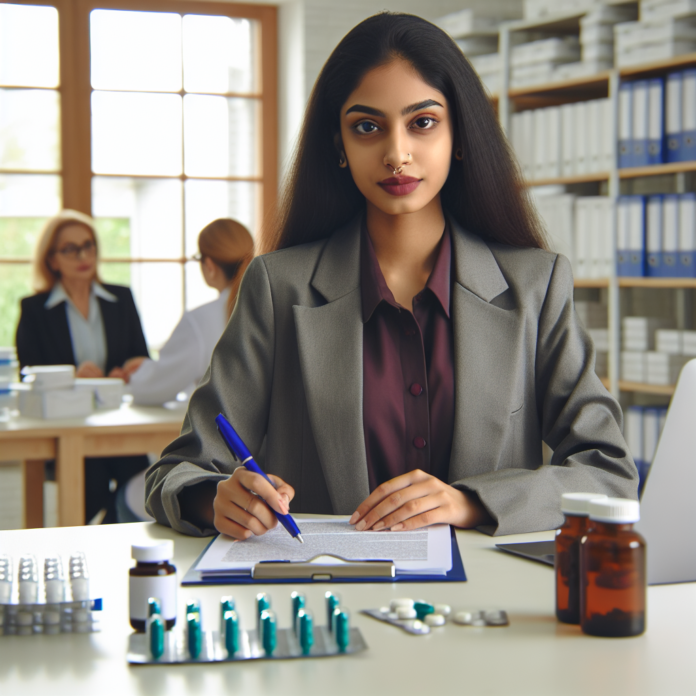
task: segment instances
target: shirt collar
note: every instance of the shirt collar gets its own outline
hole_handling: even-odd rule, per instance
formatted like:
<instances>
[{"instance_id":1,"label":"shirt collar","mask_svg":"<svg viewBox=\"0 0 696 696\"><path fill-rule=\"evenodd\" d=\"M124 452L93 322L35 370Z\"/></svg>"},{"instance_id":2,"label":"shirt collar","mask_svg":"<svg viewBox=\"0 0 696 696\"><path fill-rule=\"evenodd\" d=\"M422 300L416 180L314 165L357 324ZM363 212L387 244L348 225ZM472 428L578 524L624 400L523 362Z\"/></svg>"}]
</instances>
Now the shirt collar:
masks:
<instances>
[{"instance_id":1,"label":"shirt collar","mask_svg":"<svg viewBox=\"0 0 696 696\"><path fill-rule=\"evenodd\" d=\"M397 306L395 299L385 280L378 262L368 231L363 221L361 228L361 246L360 253L362 309L363 323L368 321L381 301ZM451 236L449 230L449 224L446 224L444 232L440 242L436 260L423 292L428 288L440 303L447 317L450 318L450 291L451 247Z\"/></svg>"},{"instance_id":2,"label":"shirt collar","mask_svg":"<svg viewBox=\"0 0 696 696\"><path fill-rule=\"evenodd\" d=\"M58 282L53 288L45 304L45 309L51 309L61 303L71 301L61 282ZM99 283L93 281L91 288L91 295L98 297L110 302L117 302L118 298L107 290Z\"/></svg>"}]
</instances>

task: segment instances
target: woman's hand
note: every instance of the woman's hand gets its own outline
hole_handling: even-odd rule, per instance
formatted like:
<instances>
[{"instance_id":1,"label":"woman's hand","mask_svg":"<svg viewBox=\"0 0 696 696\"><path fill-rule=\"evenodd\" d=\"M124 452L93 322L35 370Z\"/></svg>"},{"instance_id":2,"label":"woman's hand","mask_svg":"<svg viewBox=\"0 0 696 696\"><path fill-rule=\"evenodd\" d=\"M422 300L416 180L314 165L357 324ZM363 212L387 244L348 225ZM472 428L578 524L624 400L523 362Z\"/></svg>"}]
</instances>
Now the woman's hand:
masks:
<instances>
[{"instance_id":1,"label":"woman's hand","mask_svg":"<svg viewBox=\"0 0 696 696\"><path fill-rule=\"evenodd\" d=\"M76 378L101 378L105 376L102 371L93 361L85 361L80 364L76 371Z\"/></svg>"},{"instance_id":2,"label":"woman's hand","mask_svg":"<svg viewBox=\"0 0 696 696\"><path fill-rule=\"evenodd\" d=\"M392 531L409 530L440 523L447 523L462 528L471 528L485 523L492 519L475 494L458 490L436 478L420 470L415 470L383 483L377 487L359 507L350 519L350 524L356 524L357 531L388 529Z\"/></svg>"},{"instance_id":3,"label":"woman's hand","mask_svg":"<svg viewBox=\"0 0 696 696\"><path fill-rule=\"evenodd\" d=\"M236 539L246 539L253 535L260 536L276 526L278 521L274 511L288 515L290 502L294 497L296 491L277 476L269 475L274 485L270 483L260 475L249 471L239 466L229 478L217 484L217 493L213 502L214 518L214 526L219 532Z\"/></svg>"},{"instance_id":4,"label":"woman's hand","mask_svg":"<svg viewBox=\"0 0 696 696\"><path fill-rule=\"evenodd\" d=\"M136 372L147 358L144 356L140 356L129 359L125 362L122 367L114 367L109 374L110 377L123 379L125 383L129 383L131 375Z\"/></svg>"}]
</instances>

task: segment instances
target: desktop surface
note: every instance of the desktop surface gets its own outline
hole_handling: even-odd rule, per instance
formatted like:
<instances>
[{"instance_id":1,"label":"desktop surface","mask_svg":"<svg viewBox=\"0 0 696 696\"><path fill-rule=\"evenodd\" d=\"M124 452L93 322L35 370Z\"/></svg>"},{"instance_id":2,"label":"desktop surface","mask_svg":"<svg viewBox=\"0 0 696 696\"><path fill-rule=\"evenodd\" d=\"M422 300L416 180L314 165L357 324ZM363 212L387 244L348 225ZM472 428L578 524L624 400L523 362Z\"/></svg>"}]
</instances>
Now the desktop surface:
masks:
<instances>
[{"instance_id":1,"label":"desktop surface","mask_svg":"<svg viewBox=\"0 0 696 696\"><path fill-rule=\"evenodd\" d=\"M281 628L290 624L290 593L294 588L304 592L319 621L323 619L323 593L330 588L337 590L370 648L359 655L316 659L173 666L130 666L125 662L128 636L128 573L131 544L164 539L175 539L175 562L181 578L209 540L186 537L153 523L0 532L0 551L16 558L23 553L35 553L40 560L51 552L66 556L79 549L87 554L92 580L92 596L104 597L100 634L0 638L0 691L7 696L113 693L148 696L211 693L294 695L423 694L579 695L655 694L677 696L696 693L696 665L692 657L696 639L696 583L651 587L648 591L648 631L641 637L622 639L592 638L581 634L578 627L557 623L554 614L554 576L551 568L501 552L493 546L500 541L469 530L456 532L469 582L464 583L247 586L179 587L179 606L193 598L201 600L204 621L215 623L220 595L234 594L244 628L253 623L255 594L260 590L271 594ZM511 618L509 628L461 627L450 623L426 636L414 636L360 614L359 610L387 605L392 598L405 596L450 604L455 609L505 608ZM549 540L554 532L506 537L505 542Z\"/></svg>"}]
</instances>

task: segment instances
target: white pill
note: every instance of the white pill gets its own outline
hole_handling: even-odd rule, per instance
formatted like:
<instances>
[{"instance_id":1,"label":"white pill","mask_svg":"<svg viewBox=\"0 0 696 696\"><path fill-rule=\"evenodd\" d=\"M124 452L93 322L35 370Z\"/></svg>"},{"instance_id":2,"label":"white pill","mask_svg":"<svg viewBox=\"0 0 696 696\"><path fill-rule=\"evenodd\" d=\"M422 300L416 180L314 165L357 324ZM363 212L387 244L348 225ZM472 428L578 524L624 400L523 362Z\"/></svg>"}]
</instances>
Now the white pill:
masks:
<instances>
[{"instance_id":1,"label":"white pill","mask_svg":"<svg viewBox=\"0 0 696 696\"><path fill-rule=\"evenodd\" d=\"M392 620L397 620L399 617L396 611L392 611L394 612L389 612L387 615L388 618Z\"/></svg>"},{"instance_id":2,"label":"white pill","mask_svg":"<svg viewBox=\"0 0 696 696\"><path fill-rule=\"evenodd\" d=\"M412 607L403 606L398 608L396 612L399 619L402 620L409 619L413 619L417 618L417 614L416 610Z\"/></svg>"},{"instance_id":3,"label":"white pill","mask_svg":"<svg viewBox=\"0 0 696 696\"><path fill-rule=\"evenodd\" d=\"M471 623L473 619L472 613L468 611L460 611L455 613L453 618L454 622L458 624L462 624L466 625Z\"/></svg>"},{"instance_id":4,"label":"white pill","mask_svg":"<svg viewBox=\"0 0 696 696\"><path fill-rule=\"evenodd\" d=\"M414 604L414 600L409 598L397 598L390 601L390 607L391 611L397 611L398 608L403 607L413 608Z\"/></svg>"},{"instance_id":5,"label":"white pill","mask_svg":"<svg viewBox=\"0 0 696 696\"><path fill-rule=\"evenodd\" d=\"M440 614L446 617L450 615L451 609L450 605L444 604L434 604L434 614Z\"/></svg>"},{"instance_id":6,"label":"white pill","mask_svg":"<svg viewBox=\"0 0 696 696\"><path fill-rule=\"evenodd\" d=\"M388 607L381 607L379 611L383 614L387 614L390 612L390 608Z\"/></svg>"},{"instance_id":7,"label":"white pill","mask_svg":"<svg viewBox=\"0 0 696 696\"><path fill-rule=\"evenodd\" d=\"M426 615L424 619L425 623L429 626L442 626L447 622L444 615L436 613Z\"/></svg>"}]
</instances>

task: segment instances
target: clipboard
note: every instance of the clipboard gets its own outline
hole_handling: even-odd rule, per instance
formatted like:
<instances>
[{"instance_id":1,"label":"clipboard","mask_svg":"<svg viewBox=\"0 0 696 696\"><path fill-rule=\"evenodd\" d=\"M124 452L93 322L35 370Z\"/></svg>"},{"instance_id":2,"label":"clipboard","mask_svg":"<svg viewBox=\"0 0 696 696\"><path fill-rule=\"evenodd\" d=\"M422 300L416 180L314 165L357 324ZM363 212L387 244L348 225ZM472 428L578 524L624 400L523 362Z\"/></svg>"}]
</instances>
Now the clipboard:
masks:
<instances>
[{"instance_id":1,"label":"clipboard","mask_svg":"<svg viewBox=\"0 0 696 696\"><path fill-rule=\"evenodd\" d=\"M387 567L393 568L392 561L346 561L329 566L306 563L274 562L256 564L255 569L266 565L268 568L255 572L255 576L244 574L219 575L205 577L195 568L216 537L215 536L196 559L181 581L182 586L196 585L261 584L307 584L330 583L431 582L463 582L467 580L454 529L450 527L452 555L452 568L445 575L391 574Z\"/></svg>"}]
</instances>

